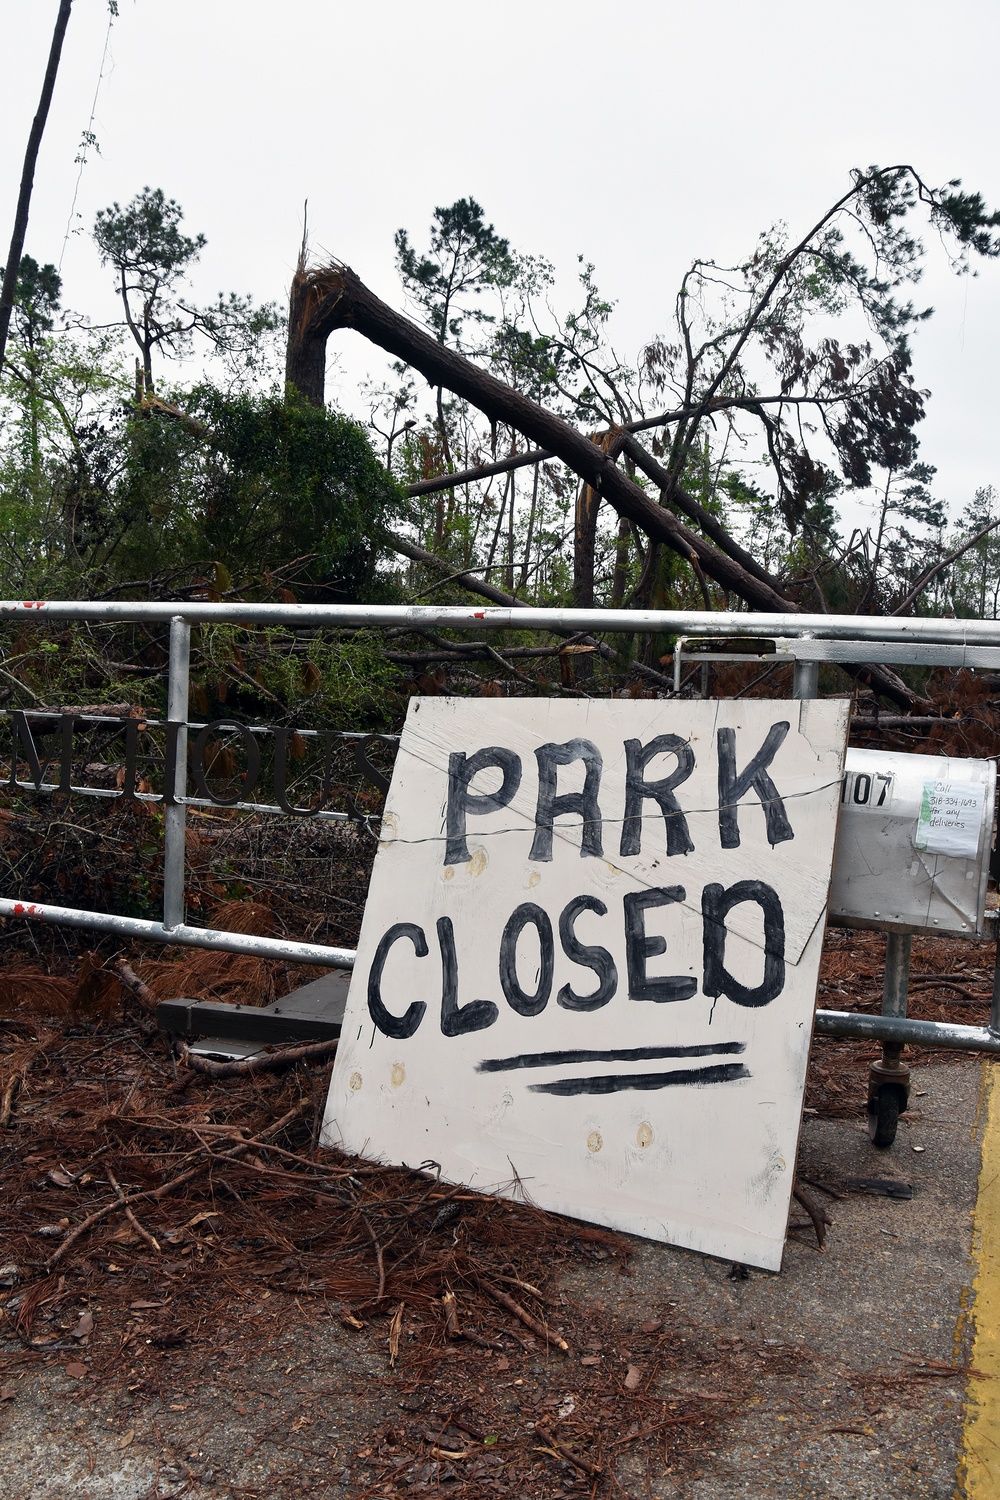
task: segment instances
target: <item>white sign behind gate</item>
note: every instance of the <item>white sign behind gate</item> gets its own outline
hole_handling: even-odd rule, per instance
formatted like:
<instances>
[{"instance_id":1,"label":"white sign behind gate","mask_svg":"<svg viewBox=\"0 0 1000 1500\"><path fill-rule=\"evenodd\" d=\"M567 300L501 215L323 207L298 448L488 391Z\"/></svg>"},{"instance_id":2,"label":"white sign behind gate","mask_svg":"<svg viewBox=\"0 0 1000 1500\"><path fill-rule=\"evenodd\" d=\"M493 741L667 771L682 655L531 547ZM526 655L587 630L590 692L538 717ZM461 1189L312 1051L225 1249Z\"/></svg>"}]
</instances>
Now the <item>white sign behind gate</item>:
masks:
<instances>
[{"instance_id":1,"label":"white sign behind gate","mask_svg":"<svg viewBox=\"0 0 1000 1500\"><path fill-rule=\"evenodd\" d=\"M692 702L431 699L413 699L395 763L327 1108L323 1141L367 1157L415 1166L432 1159L447 1180L530 1200L552 1210L769 1269L781 1266L836 825L847 720L845 702Z\"/></svg>"}]
</instances>

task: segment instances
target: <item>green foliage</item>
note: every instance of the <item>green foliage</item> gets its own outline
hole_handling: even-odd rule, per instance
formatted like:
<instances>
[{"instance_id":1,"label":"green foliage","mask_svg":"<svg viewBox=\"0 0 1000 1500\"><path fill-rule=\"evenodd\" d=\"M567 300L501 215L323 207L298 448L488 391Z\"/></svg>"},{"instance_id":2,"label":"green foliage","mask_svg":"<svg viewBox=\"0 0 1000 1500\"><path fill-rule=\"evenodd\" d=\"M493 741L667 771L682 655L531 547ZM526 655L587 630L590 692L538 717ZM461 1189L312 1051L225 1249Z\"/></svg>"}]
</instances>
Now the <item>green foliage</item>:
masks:
<instances>
[{"instance_id":1,"label":"green foliage","mask_svg":"<svg viewBox=\"0 0 1000 1500\"><path fill-rule=\"evenodd\" d=\"M207 241L202 233L193 238L183 234L179 228L184 212L175 200L166 198L162 190L146 187L123 209L117 200L110 208L99 210L95 218L94 237L102 262L135 282L136 286L147 298L157 293L156 281L168 291L187 273Z\"/></svg>"},{"instance_id":2,"label":"green foliage","mask_svg":"<svg viewBox=\"0 0 1000 1500\"><path fill-rule=\"evenodd\" d=\"M216 352L234 361L240 373L258 373L266 358L260 344L282 324L274 304L256 307L250 297L220 293L214 304L201 309L184 297L181 290L207 241L202 233L191 238L180 230L183 212L176 200L166 198L162 190L146 187L123 208L118 202L96 213L93 235L102 264L113 268L126 324L141 354L143 386L148 393L153 391L152 355L157 350L178 358L189 352L195 331L208 339Z\"/></svg>"},{"instance_id":3,"label":"green foliage","mask_svg":"<svg viewBox=\"0 0 1000 1500\"><path fill-rule=\"evenodd\" d=\"M189 410L207 425L198 453L199 509L204 537L211 554L224 562L234 576L259 570L262 557L281 561L312 554L306 577L329 594L354 598L374 584L379 529L402 501L398 490L375 458L362 428L330 410L320 410L289 393L284 400L255 396L225 396L210 386L194 391Z\"/></svg>"},{"instance_id":4,"label":"green foliage","mask_svg":"<svg viewBox=\"0 0 1000 1500\"><path fill-rule=\"evenodd\" d=\"M26 347L33 348L43 334L51 332L56 314L60 311L60 300L62 292L62 280L56 267L51 264L41 266L30 255L24 254L21 258L15 290L13 311L15 334ZM5 275L4 269L0 267L0 280Z\"/></svg>"},{"instance_id":5,"label":"green foliage","mask_svg":"<svg viewBox=\"0 0 1000 1500\"><path fill-rule=\"evenodd\" d=\"M378 533L390 509L399 508L399 492L374 456L363 431L348 419L289 396L229 395L206 383L185 394L183 418L154 410L127 416L92 430L74 478L78 510L89 502L90 529L76 544L85 551L90 585L105 589L115 578L162 579L225 573L230 590L258 586L294 562L293 582L317 599L354 598L380 591Z\"/></svg>"},{"instance_id":6,"label":"green foliage","mask_svg":"<svg viewBox=\"0 0 1000 1500\"><path fill-rule=\"evenodd\" d=\"M449 207L436 207L431 227L429 248L425 255L414 248L405 229L398 229L395 236L397 269L405 289L442 344L449 339L461 346L465 319L480 324L494 319L478 302L485 288L501 286L510 279L513 269L507 241L497 235L492 224L486 224L482 208L474 198L462 198Z\"/></svg>"}]
</instances>

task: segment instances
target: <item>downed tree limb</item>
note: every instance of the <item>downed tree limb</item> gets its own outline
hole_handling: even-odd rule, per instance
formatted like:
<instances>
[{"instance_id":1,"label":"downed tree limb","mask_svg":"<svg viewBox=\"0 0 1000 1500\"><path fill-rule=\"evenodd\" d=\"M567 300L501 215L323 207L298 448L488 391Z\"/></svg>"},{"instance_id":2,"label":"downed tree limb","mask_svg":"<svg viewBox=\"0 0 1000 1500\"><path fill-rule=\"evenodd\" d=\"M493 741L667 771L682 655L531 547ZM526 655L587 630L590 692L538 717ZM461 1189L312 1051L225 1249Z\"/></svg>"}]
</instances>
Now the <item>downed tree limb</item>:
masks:
<instances>
[{"instance_id":1,"label":"downed tree limb","mask_svg":"<svg viewBox=\"0 0 1000 1500\"><path fill-rule=\"evenodd\" d=\"M139 1202L159 1201L202 1172L214 1161L231 1160L278 1134L303 1113L305 1106L300 1104L287 1112L277 1121L259 1133L259 1138L238 1143L226 1152L214 1156L206 1152L205 1158L158 1187L119 1197L94 1212L68 1233L52 1256L44 1264L44 1268L49 1274L76 1242L92 1228L116 1211L125 1209Z\"/></svg>"},{"instance_id":2,"label":"downed tree limb","mask_svg":"<svg viewBox=\"0 0 1000 1500\"><path fill-rule=\"evenodd\" d=\"M152 1248L156 1253L161 1253L161 1246L152 1234L143 1227L128 1202L125 1194L111 1168L107 1167L108 1180L118 1197L126 1217L140 1238Z\"/></svg>"},{"instance_id":3,"label":"downed tree limb","mask_svg":"<svg viewBox=\"0 0 1000 1500\"><path fill-rule=\"evenodd\" d=\"M805 1192L797 1180L793 1187L793 1195L796 1201L800 1203L808 1215L814 1229L819 1249L822 1250L824 1244L827 1226L831 1225L831 1221L822 1206L814 1202Z\"/></svg>"},{"instance_id":4,"label":"downed tree limb","mask_svg":"<svg viewBox=\"0 0 1000 1500\"><path fill-rule=\"evenodd\" d=\"M800 405L831 406L849 400L850 392L829 398L784 396L715 398L627 423L612 430L633 434L727 410L751 410L768 405ZM543 449L533 449L506 459L424 479L404 487L404 492L412 498L451 489L510 472L517 469L546 463L556 458L556 453ZM599 439L607 434L603 432L596 435Z\"/></svg>"},{"instance_id":5,"label":"downed tree limb","mask_svg":"<svg viewBox=\"0 0 1000 1500\"><path fill-rule=\"evenodd\" d=\"M646 534L687 558L694 553L707 576L761 610L782 612L796 609L788 600L687 527L652 499L620 469L606 451L560 418L465 359L385 304L346 266L337 265L312 274L316 297L308 319L301 327L302 342L322 346L334 330L348 326L420 371L432 385L445 387L471 403L493 420L509 424L563 461L620 513L635 522Z\"/></svg>"},{"instance_id":6,"label":"downed tree limb","mask_svg":"<svg viewBox=\"0 0 1000 1500\"><path fill-rule=\"evenodd\" d=\"M33 1065L46 1054L55 1041L61 1037L62 1033L56 1029L43 1034L36 1042L15 1051L11 1056L11 1070L5 1083L0 1101L0 1131L9 1128L15 1096Z\"/></svg>"},{"instance_id":7,"label":"downed tree limb","mask_svg":"<svg viewBox=\"0 0 1000 1500\"><path fill-rule=\"evenodd\" d=\"M533 466L556 458L553 453L535 449L497 462L474 467L448 475L443 475L416 482L405 487L405 493L412 498L457 487L501 474L505 474L522 467Z\"/></svg>"},{"instance_id":8,"label":"downed tree limb","mask_svg":"<svg viewBox=\"0 0 1000 1500\"><path fill-rule=\"evenodd\" d=\"M798 606L654 501L618 467L613 456L563 420L445 346L380 300L347 265L335 265L310 273L301 268L291 289L298 358L317 362L331 333L340 328L351 328L422 373L432 386L445 388L474 405L490 419L511 426L567 464L600 496L653 540L662 543L688 561L696 560L705 576L762 612L799 613ZM889 669L873 666L860 669L876 690L907 710L923 702Z\"/></svg>"},{"instance_id":9,"label":"downed tree limb","mask_svg":"<svg viewBox=\"0 0 1000 1500\"><path fill-rule=\"evenodd\" d=\"M562 1337L551 1330L546 1325L535 1318L510 1296L480 1276L475 1275L474 1280L477 1287L511 1313L533 1333L547 1343L552 1344L564 1352L569 1353L569 1345Z\"/></svg>"},{"instance_id":10,"label":"downed tree limb","mask_svg":"<svg viewBox=\"0 0 1000 1500\"><path fill-rule=\"evenodd\" d=\"M736 561L751 574L776 591L781 591L781 583L759 565L752 555L740 546L714 516L676 482L662 465L630 434L625 432L621 449L660 489L662 499L674 505L700 528L703 533L713 541L718 548Z\"/></svg>"},{"instance_id":11,"label":"downed tree limb","mask_svg":"<svg viewBox=\"0 0 1000 1500\"><path fill-rule=\"evenodd\" d=\"M990 522L961 546L947 555L923 574L898 606L891 612L894 617L903 614L941 571L960 558L990 532L1000 525L1000 516Z\"/></svg>"},{"instance_id":12,"label":"downed tree limb","mask_svg":"<svg viewBox=\"0 0 1000 1500\"><path fill-rule=\"evenodd\" d=\"M302 1062L309 1063L325 1062L335 1055L337 1047L337 1040L328 1040L299 1046L285 1047L273 1053L266 1053L235 1061L219 1062L190 1053L189 1049L182 1045L180 1052L181 1065L193 1072L203 1074L214 1079L223 1079L265 1073L281 1072Z\"/></svg>"},{"instance_id":13,"label":"downed tree limb","mask_svg":"<svg viewBox=\"0 0 1000 1500\"><path fill-rule=\"evenodd\" d=\"M382 533L386 544L394 550L441 573L464 588L497 605L513 609L530 607L527 603L468 572L456 574L453 565L407 539L387 531ZM577 632L566 631L564 635L571 636L581 644L593 646L605 660L613 661L621 670L632 671L661 687L673 689L672 679L655 669L639 662L625 661L613 647L589 635L582 636Z\"/></svg>"},{"instance_id":14,"label":"downed tree limb","mask_svg":"<svg viewBox=\"0 0 1000 1500\"><path fill-rule=\"evenodd\" d=\"M555 1456L566 1460L582 1472L591 1477L600 1476L603 1472L601 1466L584 1459L575 1453L538 1422L535 1423L535 1433L547 1446L547 1451L552 1452Z\"/></svg>"},{"instance_id":15,"label":"downed tree limb","mask_svg":"<svg viewBox=\"0 0 1000 1500\"><path fill-rule=\"evenodd\" d=\"M444 1316L446 1333L447 1337L451 1339L462 1339L464 1335L459 1319L455 1294L448 1289L442 1296L441 1305Z\"/></svg>"},{"instance_id":16,"label":"downed tree limb","mask_svg":"<svg viewBox=\"0 0 1000 1500\"><path fill-rule=\"evenodd\" d=\"M147 1037L154 1035L157 1029L151 1014L156 1009L157 1001L151 990L135 973L125 960L120 960L114 968L124 995L132 1002L135 1024Z\"/></svg>"}]
</instances>

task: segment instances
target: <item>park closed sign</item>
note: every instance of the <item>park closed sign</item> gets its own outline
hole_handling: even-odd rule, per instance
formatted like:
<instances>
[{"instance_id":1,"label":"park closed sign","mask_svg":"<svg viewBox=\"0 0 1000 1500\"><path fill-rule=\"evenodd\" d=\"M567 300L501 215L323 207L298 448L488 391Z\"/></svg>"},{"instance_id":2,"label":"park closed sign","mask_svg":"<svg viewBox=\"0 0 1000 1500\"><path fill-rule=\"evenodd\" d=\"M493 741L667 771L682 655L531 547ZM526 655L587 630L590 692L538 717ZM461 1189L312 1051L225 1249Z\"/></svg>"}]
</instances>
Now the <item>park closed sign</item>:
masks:
<instances>
[{"instance_id":1,"label":"park closed sign","mask_svg":"<svg viewBox=\"0 0 1000 1500\"><path fill-rule=\"evenodd\" d=\"M394 1165L438 1164L443 1180L534 1202L550 1210L772 1270L780 1268L790 1201L835 835L847 724L846 702L426 699L411 701L387 800L324 1126L324 1144Z\"/></svg>"}]
</instances>

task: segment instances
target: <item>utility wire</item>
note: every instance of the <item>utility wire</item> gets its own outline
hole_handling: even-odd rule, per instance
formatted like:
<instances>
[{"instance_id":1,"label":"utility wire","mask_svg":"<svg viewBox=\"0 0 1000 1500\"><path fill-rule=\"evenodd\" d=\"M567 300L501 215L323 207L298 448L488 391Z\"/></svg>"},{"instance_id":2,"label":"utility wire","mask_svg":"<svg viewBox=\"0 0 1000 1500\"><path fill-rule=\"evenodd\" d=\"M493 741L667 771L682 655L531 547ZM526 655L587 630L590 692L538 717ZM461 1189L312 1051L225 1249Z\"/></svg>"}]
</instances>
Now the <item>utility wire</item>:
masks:
<instances>
[{"instance_id":1,"label":"utility wire","mask_svg":"<svg viewBox=\"0 0 1000 1500\"><path fill-rule=\"evenodd\" d=\"M88 161L87 152L91 145L97 148L93 130L99 94L104 77L109 53L111 33L116 13L110 9L98 79L95 89L88 125L81 142L81 152L77 159L79 167L57 269L61 272L76 209L83 171Z\"/></svg>"}]
</instances>

